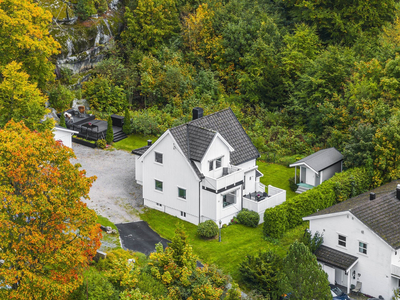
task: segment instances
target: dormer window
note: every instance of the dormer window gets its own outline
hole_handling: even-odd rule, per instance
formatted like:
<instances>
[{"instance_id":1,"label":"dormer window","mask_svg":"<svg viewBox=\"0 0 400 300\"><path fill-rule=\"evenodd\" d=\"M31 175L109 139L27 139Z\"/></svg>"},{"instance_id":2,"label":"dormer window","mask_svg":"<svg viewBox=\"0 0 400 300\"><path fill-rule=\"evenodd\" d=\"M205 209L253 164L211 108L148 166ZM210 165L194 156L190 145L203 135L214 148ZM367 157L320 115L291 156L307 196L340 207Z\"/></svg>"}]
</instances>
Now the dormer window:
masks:
<instances>
[{"instance_id":1,"label":"dormer window","mask_svg":"<svg viewBox=\"0 0 400 300\"><path fill-rule=\"evenodd\" d=\"M163 154L156 152L155 153L155 162L162 164L163 164Z\"/></svg>"},{"instance_id":2,"label":"dormer window","mask_svg":"<svg viewBox=\"0 0 400 300\"><path fill-rule=\"evenodd\" d=\"M215 160L216 162L216 169L220 168L222 165L222 158L222 157Z\"/></svg>"}]
</instances>

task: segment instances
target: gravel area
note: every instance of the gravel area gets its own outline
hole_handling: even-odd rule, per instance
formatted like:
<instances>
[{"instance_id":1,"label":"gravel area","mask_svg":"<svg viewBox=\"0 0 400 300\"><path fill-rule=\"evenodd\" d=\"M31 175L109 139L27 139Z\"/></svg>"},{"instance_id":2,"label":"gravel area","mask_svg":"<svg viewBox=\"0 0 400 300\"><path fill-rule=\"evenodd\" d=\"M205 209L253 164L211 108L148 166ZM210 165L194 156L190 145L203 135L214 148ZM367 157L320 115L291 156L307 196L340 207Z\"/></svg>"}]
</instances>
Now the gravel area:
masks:
<instances>
[{"instance_id":1,"label":"gravel area","mask_svg":"<svg viewBox=\"0 0 400 300\"><path fill-rule=\"evenodd\" d=\"M88 176L96 175L97 179L93 184L89 194L91 200L85 200L89 208L93 209L98 214L108 218L112 223L123 223L140 221L138 213L143 204L142 191L142 187L135 182L135 162L134 155L128 152L121 150L106 150L94 149L73 143L73 149L77 158L76 160L72 160L71 163L80 163L86 171Z\"/></svg>"}]
</instances>

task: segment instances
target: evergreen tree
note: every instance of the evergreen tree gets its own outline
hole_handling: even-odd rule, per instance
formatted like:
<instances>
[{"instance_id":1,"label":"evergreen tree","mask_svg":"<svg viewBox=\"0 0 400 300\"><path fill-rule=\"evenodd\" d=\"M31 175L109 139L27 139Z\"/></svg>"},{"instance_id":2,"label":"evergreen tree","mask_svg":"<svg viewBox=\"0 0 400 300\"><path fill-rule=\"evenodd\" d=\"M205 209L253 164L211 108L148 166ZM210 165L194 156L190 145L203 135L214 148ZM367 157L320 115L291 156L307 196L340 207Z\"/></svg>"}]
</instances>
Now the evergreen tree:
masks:
<instances>
[{"instance_id":1,"label":"evergreen tree","mask_svg":"<svg viewBox=\"0 0 400 300\"><path fill-rule=\"evenodd\" d=\"M129 134L131 133L131 123L129 111L128 107L127 106L125 110L124 123L123 128L123 132L128 135Z\"/></svg>"},{"instance_id":2,"label":"evergreen tree","mask_svg":"<svg viewBox=\"0 0 400 300\"><path fill-rule=\"evenodd\" d=\"M282 281L281 282L282 290L288 293L292 293L290 298L297 299L316 299L323 300L332 299L331 291L330 291L328 278L327 274L323 271L317 261L315 256L310 252L309 248L300 242L296 241L291 245L288 253L284 260L283 267Z\"/></svg>"},{"instance_id":3,"label":"evergreen tree","mask_svg":"<svg viewBox=\"0 0 400 300\"><path fill-rule=\"evenodd\" d=\"M66 128L67 128L65 120L65 116L63 111L61 114L59 125L60 126Z\"/></svg>"},{"instance_id":4,"label":"evergreen tree","mask_svg":"<svg viewBox=\"0 0 400 300\"><path fill-rule=\"evenodd\" d=\"M108 118L108 125L106 135L106 140L107 144L111 144L114 138L113 130L112 125L112 120L110 115Z\"/></svg>"}]
</instances>

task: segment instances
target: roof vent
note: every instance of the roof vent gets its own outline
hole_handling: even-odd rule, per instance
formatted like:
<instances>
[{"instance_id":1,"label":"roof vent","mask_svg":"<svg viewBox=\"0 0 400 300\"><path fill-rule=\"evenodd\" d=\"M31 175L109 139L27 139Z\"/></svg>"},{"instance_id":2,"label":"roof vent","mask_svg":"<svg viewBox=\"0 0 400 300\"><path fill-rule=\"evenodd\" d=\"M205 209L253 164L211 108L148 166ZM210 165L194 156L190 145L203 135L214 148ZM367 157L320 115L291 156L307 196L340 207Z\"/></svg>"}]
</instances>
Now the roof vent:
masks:
<instances>
[{"instance_id":1,"label":"roof vent","mask_svg":"<svg viewBox=\"0 0 400 300\"><path fill-rule=\"evenodd\" d=\"M192 120L195 120L200 118L203 117L203 109L200 107L195 107L194 109L193 107L192 114Z\"/></svg>"},{"instance_id":2,"label":"roof vent","mask_svg":"<svg viewBox=\"0 0 400 300\"><path fill-rule=\"evenodd\" d=\"M147 140L147 145L150 146L152 145L152 140Z\"/></svg>"},{"instance_id":3,"label":"roof vent","mask_svg":"<svg viewBox=\"0 0 400 300\"><path fill-rule=\"evenodd\" d=\"M399 201L400 199L400 184L398 184L396 190L396 197Z\"/></svg>"},{"instance_id":4,"label":"roof vent","mask_svg":"<svg viewBox=\"0 0 400 300\"><path fill-rule=\"evenodd\" d=\"M376 194L372 192L370 194L370 200L375 200L376 198Z\"/></svg>"}]
</instances>

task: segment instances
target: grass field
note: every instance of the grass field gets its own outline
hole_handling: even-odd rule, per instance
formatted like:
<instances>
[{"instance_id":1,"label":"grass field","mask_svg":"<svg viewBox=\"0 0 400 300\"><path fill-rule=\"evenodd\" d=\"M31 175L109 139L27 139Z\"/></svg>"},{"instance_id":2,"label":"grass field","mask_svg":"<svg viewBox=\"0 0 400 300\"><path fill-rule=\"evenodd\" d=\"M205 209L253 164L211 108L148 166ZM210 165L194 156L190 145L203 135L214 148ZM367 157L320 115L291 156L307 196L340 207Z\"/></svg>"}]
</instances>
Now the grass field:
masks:
<instances>
[{"instance_id":1,"label":"grass field","mask_svg":"<svg viewBox=\"0 0 400 300\"><path fill-rule=\"evenodd\" d=\"M294 168L289 168L285 166L277 164L269 163L262 161L258 161L257 163L259 171L264 174L260 181L267 186L270 185L286 190L286 198L289 199L297 195L297 194L290 189L289 182L289 178L294 177L295 173Z\"/></svg>"},{"instance_id":2,"label":"grass field","mask_svg":"<svg viewBox=\"0 0 400 300\"><path fill-rule=\"evenodd\" d=\"M98 215L97 218L97 223L98 223L104 226L109 226L117 231L117 234L108 234L104 232L102 232L103 236L101 242L101 246L99 250L105 252L106 252L113 249L120 249L121 247L119 238L118 229L114 224L105 217Z\"/></svg>"},{"instance_id":3,"label":"grass field","mask_svg":"<svg viewBox=\"0 0 400 300\"><path fill-rule=\"evenodd\" d=\"M117 149L128 151L130 152L135 149L140 148L147 145L147 140L151 140L154 142L156 141L158 137L152 136L144 136L136 134L132 134L127 137L127 138L113 144L113 146Z\"/></svg>"},{"instance_id":4,"label":"grass field","mask_svg":"<svg viewBox=\"0 0 400 300\"><path fill-rule=\"evenodd\" d=\"M250 228L240 224L232 225L222 229L222 241L218 243L218 238L211 240L203 240L196 235L197 226L172 216L156 210L149 209L145 209L143 214L140 215L142 219L148 223L151 228L165 238L171 240L178 224L182 224L189 237L189 243L193 248L194 252L198 255L201 261L211 264L215 264L227 274L230 274L235 280L239 280L239 265L248 254L256 254L261 250L273 249L277 253L283 257L292 243L303 235L306 224L301 225L293 230L287 232L276 244L265 240L262 231L262 224L256 228Z\"/></svg>"}]
</instances>

